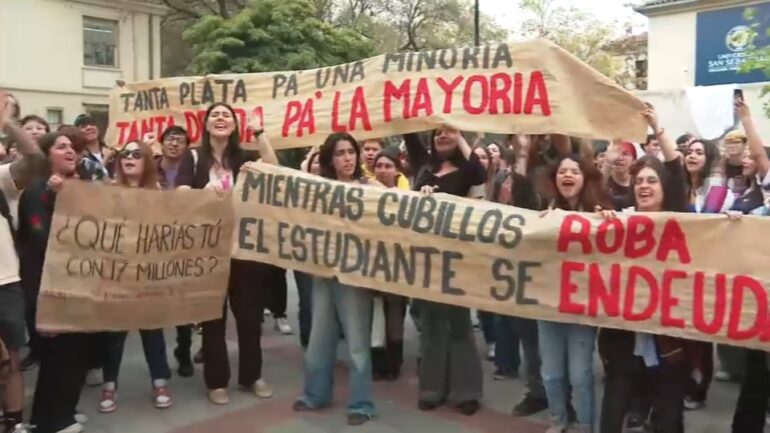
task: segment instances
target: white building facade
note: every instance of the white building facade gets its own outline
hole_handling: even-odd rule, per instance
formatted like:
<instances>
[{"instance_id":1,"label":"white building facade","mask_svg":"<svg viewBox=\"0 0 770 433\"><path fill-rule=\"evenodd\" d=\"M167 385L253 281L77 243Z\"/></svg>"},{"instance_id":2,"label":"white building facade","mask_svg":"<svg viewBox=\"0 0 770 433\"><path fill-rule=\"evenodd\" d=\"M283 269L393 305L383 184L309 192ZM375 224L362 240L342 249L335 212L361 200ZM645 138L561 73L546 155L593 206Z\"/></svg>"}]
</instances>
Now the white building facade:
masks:
<instances>
[{"instance_id":1,"label":"white building facade","mask_svg":"<svg viewBox=\"0 0 770 433\"><path fill-rule=\"evenodd\" d=\"M697 86L735 85L742 89L745 99L753 113L761 133L766 137L766 144L770 144L770 121L763 116L763 101L760 95L762 89L770 80L762 71L743 73L737 70L748 54L746 49L751 41L749 27L752 13L763 22L760 33L770 24L770 0L649 0L635 10L649 18L648 57L648 92L639 92L639 96L655 104L662 119L669 119L677 125L676 132L693 131L685 89ZM768 37L761 33L754 42L760 46L768 44Z\"/></svg>"},{"instance_id":2,"label":"white building facade","mask_svg":"<svg viewBox=\"0 0 770 433\"><path fill-rule=\"evenodd\" d=\"M166 7L139 1L119 0L0 0L0 87L11 93L19 100L23 115L36 114L46 119L55 127L61 124L71 124L80 113L88 113L105 124L108 111L108 93L118 80L139 81L160 78L161 59L160 23Z\"/></svg>"}]
</instances>

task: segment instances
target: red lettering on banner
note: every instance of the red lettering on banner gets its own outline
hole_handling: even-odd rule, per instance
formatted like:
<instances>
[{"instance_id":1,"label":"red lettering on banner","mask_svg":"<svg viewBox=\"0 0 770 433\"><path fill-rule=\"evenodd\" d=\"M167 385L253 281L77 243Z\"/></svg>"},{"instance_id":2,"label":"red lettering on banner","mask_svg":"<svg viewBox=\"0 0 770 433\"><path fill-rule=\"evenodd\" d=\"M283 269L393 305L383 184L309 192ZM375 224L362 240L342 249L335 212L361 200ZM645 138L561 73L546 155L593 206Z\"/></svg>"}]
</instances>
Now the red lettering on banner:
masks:
<instances>
[{"instance_id":1,"label":"red lettering on banner","mask_svg":"<svg viewBox=\"0 0 770 433\"><path fill-rule=\"evenodd\" d=\"M250 117L251 118L255 119L259 126L259 127L264 128L264 120L263 111L262 107L255 107L252 111ZM247 127L244 135L242 141L250 143L254 141L253 131Z\"/></svg>"},{"instance_id":2,"label":"red lettering on banner","mask_svg":"<svg viewBox=\"0 0 770 433\"><path fill-rule=\"evenodd\" d=\"M418 82L416 94L410 112L410 117L430 116L433 115L433 110L432 101L427 79L422 77Z\"/></svg>"},{"instance_id":3,"label":"red lettering on banner","mask_svg":"<svg viewBox=\"0 0 770 433\"><path fill-rule=\"evenodd\" d=\"M339 112L340 106L339 102L341 94L339 91L336 91L334 95L333 102L331 117L331 128L333 132L347 132L347 126L339 123Z\"/></svg>"},{"instance_id":4,"label":"red lettering on banner","mask_svg":"<svg viewBox=\"0 0 770 433\"><path fill-rule=\"evenodd\" d=\"M512 102L509 96L512 84L511 76L506 73L497 73L490 76L489 107L489 114L510 114ZM498 109L499 105L503 105L501 109Z\"/></svg>"},{"instance_id":5,"label":"red lettering on banner","mask_svg":"<svg viewBox=\"0 0 770 433\"><path fill-rule=\"evenodd\" d=\"M463 76L459 76L450 82L448 82L441 77L437 78L437 82L440 87L444 93L444 100L443 113L448 114L452 112L452 98L456 88L461 84L463 80Z\"/></svg>"},{"instance_id":6,"label":"red lettering on banner","mask_svg":"<svg viewBox=\"0 0 770 433\"><path fill-rule=\"evenodd\" d=\"M524 114L532 114L536 105L540 106L541 113L545 116L551 116L551 110L548 93L544 78L542 72L538 71L533 71L530 76L529 86L527 92L524 108Z\"/></svg>"},{"instance_id":7,"label":"red lettering on banner","mask_svg":"<svg viewBox=\"0 0 770 433\"><path fill-rule=\"evenodd\" d=\"M649 217L637 215L633 215L628 218L628 228L627 237L625 241L625 246L624 255L628 258L639 258L647 255L655 248L654 229L654 221Z\"/></svg>"},{"instance_id":8,"label":"red lettering on banner","mask_svg":"<svg viewBox=\"0 0 770 433\"><path fill-rule=\"evenodd\" d=\"M522 96L523 90L523 75L518 72L514 74L513 85L513 114L521 114L522 110L523 100Z\"/></svg>"},{"instance_id":9,"label":"red lettering on banner","mask_svg":"<svg viewBox=\"0 0 770 433\"><path fill-rule=\"evenodd\" d=\"M466 82L463 94L463 107L466 112L473 115L481 114L487 111L489 100L489 85L486 77L482 75L475 75L468 78ZM477 107L472 105L473 97L474 84L478 84L480 88L478 92L476 92L480 97L480 101Z\"/></svg>"},{"instance_id":10,"label":"red lettering on banner","mask_svg":"<svg viewBox=\"0 0 770 433\"><path fill-rule=\"evenodd\" d=\"M301 116L302 110L302 103L298 101L289 101L286 105L281 133L282 137L288 137L293 124L298 122Z\"/></svg>"},{"instance_id":11,"label":"red lettering on banner","mask_svg":"<svg viewBox=\"0 0 770 433\"><path fill-rule=\"evenodd\" d=\"M724 324L726 305L726 276L718 273L715 277L715 293L713 305L713 314L711 322L707 322L705 316L705 274L702 272L696 272L694 276L693 317L693 325L699 331L709 335L715 335L720 331Z\"/></svg>"},{"instance_id":12,"label":"red lettering on banner","mask_svg":"<svg viewBox=\"0 0 770 433\"><path fill-rule=\"evenodd\" d=\"M354 131L358 129L356 124L360 121L365 131L371 131L372 129L371 123L369 117L364 90L364 88L359 86L355 90L351 104L351 109L349 125L348 126L350 131Z\"/></svg>"},{"instance_id":13,"label":"red lettering on banner","mask_svg":"<svg viewBox=\"0 0 770 433\"><path fill-rule=\"evenodd\" d=\"M577 242L582 249L582 254L590 254L592 251L590 239L589 240L591 227L589 220L577 214L569 214L563 219L558 236L558 252L567 252L570 242ZM577 227L578 231L573 231L573 223L577 223Z\"/></svg>"},{"instance_id":14,"label":"red lettering on banner","mask_svg":"<svg viewBox=\"0 0 770 433\"><path fill-rule=\"evenodd\" d=\"M560 299L559 306L559 312L571 314L585 314L586 306L572 301L572 295L576 293L578 289L577 285L571 281L571 274L574 272L581 272L585 270L585 264L577 262L567 261L562 263Z\"/></svg>"},{"instance_id":15,"label":"red lettering on banner","mask_svg":"<svg viewBox=\"0 0 770 433\"><path fill-rule=\"evenodd\" d=\"M625 234L625 229L622 222L618 219L605 220L598 227L596 238L596 244L598 252L605 254L611 254L617 252L622 247ZM611 244L608 243L608 237L611 229L614 234L613 243Z\"/></svg>"},{"instance_id":16,"label":"red lettering on banner","mask_svg":"<svg viewBox=\"0 0 770 433\"><path fill-rule=\"evenodd\" d=\"M767 294L762 284L757 280L751 277L743 275L734 277L732 291L732 299L730 312L728 322L727 337L733 340L747 340L756 337L765 327L768 317ZM756 301L756 312L753 324L746 329L741 329L741 321L743 310L743 300L747 288Z\"/></svg>"},{"instance_id":17,"label":"red lettering on banner","mask_svg":"<svg viewBox=\"0 0 770 433\"><path fill-rule=\"evenodd\" d=\"M686 272L681 270L666 270L663 274L663 280L661 298L661 323L663 326L679 328L681 329L685 328L685 320L680 318L673 317L671 309L679 305L679 298L672 295L672 285L675 279L684 279L688 276Z\"/></svg>"},{"instance_id":18,"label":"red lettering on banner","mask_svg":"<svg viewBox=\"0 0 770 433\"><path fill-rule=\"evenodd\" d=\"M606 315L610 317L616 317L620 315L620 288L621 266L618 264L612 264L610 271L609 289L601 275L599 264L595 263L589 264L589 278L588 287L589 291L588 304L588 315L594 317L600 316L599 304L603 305L603 310Z\"/></svg>"},{"instance_id":19,"label":"red lettering on banner","mask_svg":"<svg viewBox=\"0 0 770 433\"><path fill-rule=\"evenodd\" d=\"M623 319L630 321L640 321L649 320L653 315L657 308L659 300L659 290L658 283L654 276L648 269L638 266L631 266L628 271L627 284L624 302ZM646 297L647 305L638 313L634 313L635 299L645 299L645 296L637 296L637 289L640 288L642 280L646 283L649 290L649 296Z\"/></svg>"},{"instance_id":20,"label":"red lettering on banner","mask_svg":"<svg viewBox=\"0 0 770 433\"><path fill-rule=\"evenodd\" d=\"M410 119L409 107L410 95L410 79L405 79L401 85L397 87L390 81L386 81L384 85L383 106L383 117L385 122L390 122L393 120L392 107L392 100L395 99L402 100L403 105L402 112L402 119Z\"/></svg>"},{"instance_id":21,"label":"red lettering on banner","mask_svg":"<svg viewBox=\"0 0 770 433\"><path fill-rule=\"evenodd\" d=\"M130 122L121 121L114 124L118 129L118 146L121 146L127 142L127 138L128 130L130 126Z\"/></svg>"},{"instance_id":22,"label":"red lettering on banner","mask_svg":"<svg viewBox=\"0 0 770 433\"><path fill-rule=\"evenodd\" d=\"M201 138L202 134L201 121L194 111L185 111L184 114L186 124L185 128L187 131L190 138L191 142L198 142Z\"/></svg>"},{"instance_id":23,"label":"red lettering on banner","mask_svg":"<svg viewBox=\"0 0 770 433\"><path fill-rule=\"evenodd\" d=\"M685 235L681 227L675 219L667 220L661 235L661 240L656 257L658 261L667 261L670 253L673 252L677 253L679 262L683 264L690 264L691 258Z\"/></svg>"}]
</instances>

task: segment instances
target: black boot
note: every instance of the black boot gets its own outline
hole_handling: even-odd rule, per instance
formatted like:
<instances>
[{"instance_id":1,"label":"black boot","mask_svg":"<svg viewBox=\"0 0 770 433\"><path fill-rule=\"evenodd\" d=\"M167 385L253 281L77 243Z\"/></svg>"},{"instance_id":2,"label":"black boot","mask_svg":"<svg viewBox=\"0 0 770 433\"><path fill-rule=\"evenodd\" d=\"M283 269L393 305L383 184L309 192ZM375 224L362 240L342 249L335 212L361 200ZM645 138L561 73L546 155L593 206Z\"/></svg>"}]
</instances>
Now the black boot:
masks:
<instances>
[{"instance_id":1,"label":"black boot","mask_svg":"<svg viewBox=\"0 0 770 433\"><path fill-rule=\"evenodd\" d=\"M175 358L177 359L178 365L178 373L180 377L190 377L194 375L194 368L190 354L189 350L185 350L178 346L174 351Z\"/></svg>"}]
</instances>

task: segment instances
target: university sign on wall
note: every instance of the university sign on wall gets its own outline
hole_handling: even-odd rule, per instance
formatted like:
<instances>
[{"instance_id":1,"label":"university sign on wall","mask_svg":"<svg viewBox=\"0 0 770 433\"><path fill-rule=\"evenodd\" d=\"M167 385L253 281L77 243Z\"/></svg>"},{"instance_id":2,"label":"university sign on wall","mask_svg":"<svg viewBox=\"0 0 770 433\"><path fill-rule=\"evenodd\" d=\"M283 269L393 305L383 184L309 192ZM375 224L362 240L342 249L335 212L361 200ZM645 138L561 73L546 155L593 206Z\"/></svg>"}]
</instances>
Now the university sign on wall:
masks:
<instances>
[{"instance_id":1,"label":"university sign on wall","mask_svg":"<svg viewBox=\"0 0 770 433\"><path fill-rule=\"evenodd\" d=\"M696 70L695 85L711 85L768 81L768 77L761 71L753 71L745 74L739 71L740 67L747 59L750 54L747 52L752 40L751 22L746 19L745 13L750 7L757 21L762 23L758 31L758 35L754 40L754 44L758 46L766 45L769 39L765 33L770 17L770 2L764 2L759 4L702 12L698 13L697 18L696 43Z\"/></svg>"}]
</instances>

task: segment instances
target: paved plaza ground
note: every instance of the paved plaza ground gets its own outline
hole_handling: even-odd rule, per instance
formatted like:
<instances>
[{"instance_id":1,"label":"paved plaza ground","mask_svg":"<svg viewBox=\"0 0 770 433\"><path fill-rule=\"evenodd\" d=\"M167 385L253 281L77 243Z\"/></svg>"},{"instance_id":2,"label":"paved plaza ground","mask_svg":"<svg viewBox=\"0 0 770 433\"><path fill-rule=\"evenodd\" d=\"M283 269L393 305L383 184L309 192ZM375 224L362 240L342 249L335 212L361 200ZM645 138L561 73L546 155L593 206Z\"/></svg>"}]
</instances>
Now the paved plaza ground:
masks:
<instances>
[{"instance_id":1,"label":"paved plaza ground","mask_svg":"<svg viewBox=\"0 0 770 433\"><path fill-rule=\"evenodd\" d=\"M302 386L302 352L297 335L284 336L273 330L273 319L267 316L263 339L264 376L275 389L275 397L269 400L260 400L231 386L231 403L226 406L214 406L207 401L200 366L196 366L196 375L188 379L174 377L170 383L175 405L170 409L158 410L152 407L149 378L138 335L133 332L129 337L120 378L120 397L116 413L105 415L97 413L99 388L84 389L80 409L90 417L86 431L90 433L331 433L344 432L369 433L393 433L408 432L433 433L543 433L547 427L545 412L529 418L515 418L510 415L511 409L525 394L525 380L492 381L493 364L484 361L485 393L483 409L474 416L467 417L444 408L428 413L419 411L416 406L417 386L416 369L417 335L408 317L404 373L399 381L391 383L379 382L375 384L375 400L380 414L376 420L359 427L349 427L346 423L344 404L347 393L343 350L340 350L334 406L319 413L309 414L294 414L291 407ZM714 383L706 409L686 414L686 433L727 433L739 388L736 384ZM296 290L290 277L289 300L289 317L296 332ZM234 328L230 323L229 338L232 367L237 361ZM597 363L597 399L601 398L601 371ZM28 393L31 397L35 372L29 374ZM167 334L170 348L174 339L173 331ZM194 350L200 346L200 338L196 335ZM169 349L169 360L173 360Z\"/></svg>"}]
</instances>

